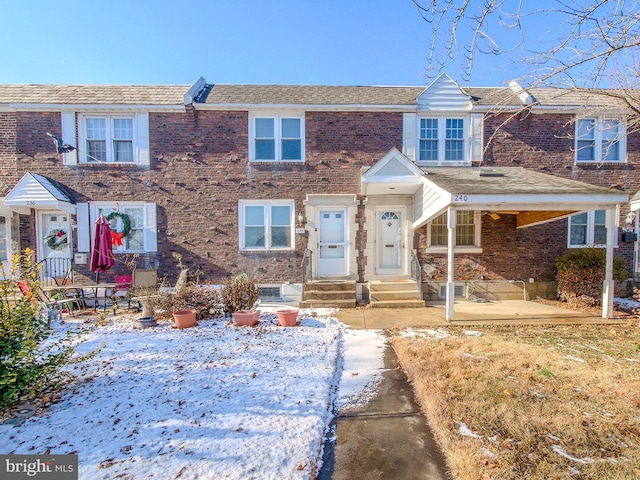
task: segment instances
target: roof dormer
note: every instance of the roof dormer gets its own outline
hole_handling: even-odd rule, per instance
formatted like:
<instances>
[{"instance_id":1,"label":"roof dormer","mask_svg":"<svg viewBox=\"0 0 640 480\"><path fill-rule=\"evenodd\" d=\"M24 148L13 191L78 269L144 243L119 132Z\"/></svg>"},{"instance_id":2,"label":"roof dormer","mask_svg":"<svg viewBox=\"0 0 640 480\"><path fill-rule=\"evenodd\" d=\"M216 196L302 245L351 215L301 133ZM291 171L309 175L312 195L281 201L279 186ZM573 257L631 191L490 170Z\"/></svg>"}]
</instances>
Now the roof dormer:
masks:
<instances>
[{"instance_id":1,"label":"roof dormer","mask_svg":"<svg viewBox=\"0 0 640 480\"><path fill-rule=\"evenodd\" d=\"M463 111L467 112L471 110L472 105L470 96L464 92L456 82L449 76L445 73L442 73L420 94L417 100L417 111L445 111L449 112L456 111Z\"/></svg>"}]
</instances>

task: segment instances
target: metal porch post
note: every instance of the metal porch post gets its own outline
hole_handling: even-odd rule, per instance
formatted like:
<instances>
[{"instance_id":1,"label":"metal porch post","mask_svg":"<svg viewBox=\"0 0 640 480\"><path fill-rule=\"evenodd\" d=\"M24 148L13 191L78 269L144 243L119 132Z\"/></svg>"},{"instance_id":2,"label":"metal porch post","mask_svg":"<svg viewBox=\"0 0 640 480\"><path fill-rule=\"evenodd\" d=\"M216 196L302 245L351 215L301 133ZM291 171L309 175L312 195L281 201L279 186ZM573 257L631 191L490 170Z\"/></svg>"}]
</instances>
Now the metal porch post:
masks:
<instances>
[{"instance_id":1,"label":"metal porch post","mask_svg":"<svg viewBox=\"0 0 640 480\"><path fill-rule=\"evenodd\" d=\"M455 284L454 279L454 257L456 218L456 209L453 207L449 207L447 215L448 215L448 247L447 251L448 255L447 280L446 297L446 321L454 321Z\"/></svg>"}]
</instances>

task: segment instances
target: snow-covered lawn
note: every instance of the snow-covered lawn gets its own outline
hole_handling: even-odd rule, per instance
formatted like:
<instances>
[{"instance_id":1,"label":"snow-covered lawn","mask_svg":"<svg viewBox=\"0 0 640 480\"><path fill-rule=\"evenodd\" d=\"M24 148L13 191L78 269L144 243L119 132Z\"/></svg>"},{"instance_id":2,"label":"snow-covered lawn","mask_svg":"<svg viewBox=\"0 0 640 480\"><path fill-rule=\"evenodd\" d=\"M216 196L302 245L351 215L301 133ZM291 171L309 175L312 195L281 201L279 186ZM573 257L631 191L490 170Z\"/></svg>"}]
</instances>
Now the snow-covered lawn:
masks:
<instances>
[{"instance_id":1,"label":"snow-covered lawn","mask_svg":"<svg viewBox=\"0 0 640 480\"><path fill-rule=\"evenodd\" d=\"M236 327L226 320L206 321L193 328L178 331L170 322L161 323L158 327L141 329L134 317L117 317L92 331L79 348L80 353L102 348L97 357L72 367L77 380L70 385L60 401L38 416L27 419L21 426L0 425L2 453L78 453L81 479L144 478L219 479L296 479L311 478L317 465L321 462L322 442L331 418L342 367L341 342L343 331L353 336L352 330L345 330L327 311L313 317L302 315L301 327L285 328L276 326L275 315L263 314L259 327ZM369 371L363 371L359 384L344 391L344 402L356 399L358 391L368 386ZM74 326L72 320L59 328Z\"/></svg>"}]
</instances>

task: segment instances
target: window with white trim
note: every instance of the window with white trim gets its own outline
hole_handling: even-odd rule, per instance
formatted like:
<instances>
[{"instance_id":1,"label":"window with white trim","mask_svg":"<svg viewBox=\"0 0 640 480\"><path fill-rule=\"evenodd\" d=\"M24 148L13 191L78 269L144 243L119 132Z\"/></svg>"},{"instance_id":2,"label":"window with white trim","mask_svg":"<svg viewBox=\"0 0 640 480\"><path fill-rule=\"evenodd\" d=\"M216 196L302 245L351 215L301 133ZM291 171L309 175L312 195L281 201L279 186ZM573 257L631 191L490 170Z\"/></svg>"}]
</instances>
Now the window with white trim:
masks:
<instances>
[{"instance_id":1,"label":"window with white trim","mask_svg":"<svg viewBox=\"0 0 640 480\"><path fill-rule=\"evenodd\" d=\"M289 250L294 248L293 236L294 228L294 200L240 200L239 205L239 237L241 250Z\"/></svg>"},{"instance_id":2,"label":"window with white trim","mask_svg":"<svg viewBox=\"0 0 640 480\"><path fill-rule=\"evenodd\" d=\"M575 157L577 162L624 162L626 158L626 144L624 130L624 125L619 119L607 119L600 117L584 118L576 120L576 134L575 147L576 153Z\"/></svg>"},{"instance_id":3,"label":"window with white trim","mask_svg":"<svg viewBox=\"0 0 640 480\"><path fill-rule=\"evenodd\" d=\"M574 215L569 218L569 239L568 243L570 248L575 248L589 246L606 246L606 210L595 210Z\"/></svg>"},{"instance_id":4,"label":"window with white trim","mask_svg":"<svg viewBox=\"0 0 640 480\"><path fill-rule=\"evenodd\" d=\"M116 253L157 251L156 214L155 204L140 202L125 202L113 203L101 202L91 204L91 222L92 226L101 214L106 217L113 216L110 220L110 228L116 237L113 241L113 251ZM92 229L91 234L95 234ZM129 231L124 230L128 227Z\"/></svg>"},{"instance_id":5,"label":"window with white trim","mask_svg":"<svg viewBox=\"0 0 640 480\"><path fill-rule=\"evenodd\" d=\"M437 117L419 118L419 145L418 162L438 163L449 162L463 162L467 161L468 153L468 130L467 123L464 118L450 118L443 116Z\"/></svg>"},{"instance_id":6,"label":"window with white trim","mask_svg":"<svg viewBox=\"0 0 640 480\"><path fill-rule=\"evenodd\" d=\"M456 210L455 249L458 251L465 251L474 252L480 248L480 213L475 211L467 210ZM445 212L437 217L428 224L428 244L427 251L435 252L442 251L446 251L448 244L448 236L447 213Z\"/></svg>"},{"instance_id":7,"label":"window with white trim","mask_svg":"<svg viewBox=\"0 0 640 480\"><path fill-rule=\"evenodd\" d=\"M304 161L304 115L256 115L250 115L250 160L255 161Z\"/></svg>"},{"instance_id":8,"label":"window with white trim","mask_svg":"<svg viewBox=\"0 0 640 480\"><path fill-rule=\"evenodd\" d=\"M88 163L101 163L105 162L122 163L136 163L136 147L135 116L121 115L86 115L81 117L79 124L80 130L80 147L79 151L81 162Z\"/></svg>"}]
</instances>

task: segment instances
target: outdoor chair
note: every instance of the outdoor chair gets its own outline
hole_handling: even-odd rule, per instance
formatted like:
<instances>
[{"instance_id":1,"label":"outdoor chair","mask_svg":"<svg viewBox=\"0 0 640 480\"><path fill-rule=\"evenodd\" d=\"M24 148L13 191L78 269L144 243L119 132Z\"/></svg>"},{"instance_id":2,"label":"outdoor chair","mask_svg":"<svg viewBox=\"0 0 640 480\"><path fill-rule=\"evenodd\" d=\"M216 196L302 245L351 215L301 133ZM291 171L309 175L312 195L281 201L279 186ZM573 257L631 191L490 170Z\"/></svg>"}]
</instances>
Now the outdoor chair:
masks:
<instances>
[{"instance_id":1,"label":"outdoor chair","mask_svg":"<svg viewBox=\"0 0 640 480\"><path fill-rule=\"evenodd\" d=\"M83 301L74 292L73 295L64 292L65 298L59 299L51 299L39 286L34 292L27 281L18 281L17 284L21 292L26 298L30 298L34 301L38 301L44 303L48 310L55 310L61 314L63 309L67 309L73 316L74 308L74 304L77 308L77 311L81 311L83 307Z\"/></svg>"},{"instance_id":2,"label":"outdoor chair","mask_svg":"<svg viewBox=\"0 0 640 480\"><path fill-rule=\"evenodd\" d=\"M131 307L131 291L133 284L133 275L115 275L115 283L116 285L113 291L113 303L114 313L117 307L119 299L127 299L127 308Z\"/></svg>"},{"instance_id":3,"label":"outdoor chair","mask_svg":"<svg viewBox=\"0 0 640 480\"><path fill-rule=\"evenodd\" d=\"M136 301L136 297L145 297L157 295L158 291L158 277L157 270L153 269L137 269L133 271L132 286L132 300ZM142 308L141 300L137 300L140 308Z\"/></svg>"}]
</instances>

